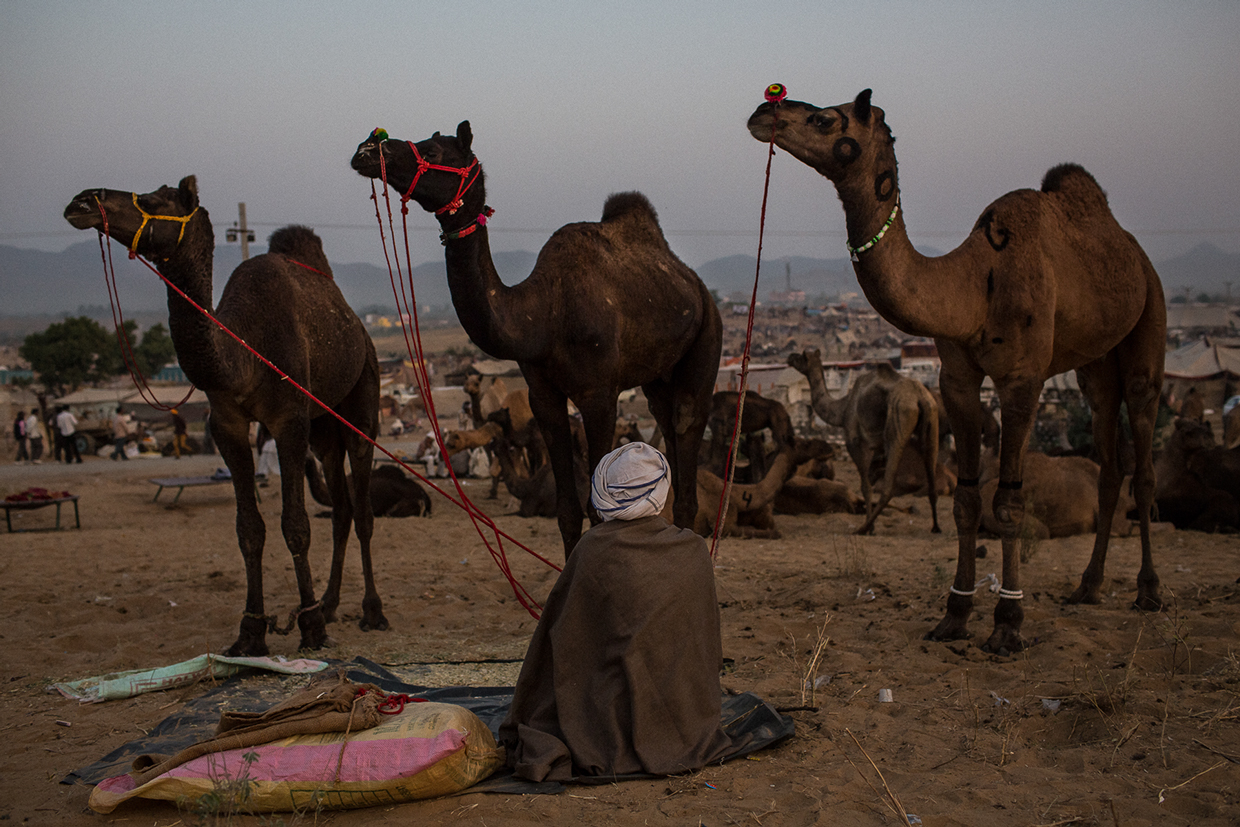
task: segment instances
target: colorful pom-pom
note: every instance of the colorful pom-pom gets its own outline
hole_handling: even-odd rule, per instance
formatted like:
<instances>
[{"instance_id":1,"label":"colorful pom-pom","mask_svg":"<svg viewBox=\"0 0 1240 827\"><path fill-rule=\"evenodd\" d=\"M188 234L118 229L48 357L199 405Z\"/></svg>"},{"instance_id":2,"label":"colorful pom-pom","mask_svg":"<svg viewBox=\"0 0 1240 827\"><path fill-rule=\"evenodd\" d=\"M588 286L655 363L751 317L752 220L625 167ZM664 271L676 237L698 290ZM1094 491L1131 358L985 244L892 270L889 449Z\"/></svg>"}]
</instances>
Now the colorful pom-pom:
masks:
<instances>
[{"instance_id":1,"label":"colorful pom-pom","mask_svg":"<svg viewBox=\"0 0 1240 827\"><path fill-rule=\"evenodd\" d=\"M770 102L777 103L783 100L787 97L787 90L785 86L778 83L774 83L767 87L765 91L765 99Z\"/></svg>"},{"instance_id":2,"label":"colorful pom-pom","mask_svg":"<svg viewBox=\"0 0 1240 827\"><path fill-rule=\"evenodd\" d=\"M388 132L384 129L380 128L375 128L372 132L370 137L382 141L388 140L389 138Z\"/></svg>"}]
</instances>

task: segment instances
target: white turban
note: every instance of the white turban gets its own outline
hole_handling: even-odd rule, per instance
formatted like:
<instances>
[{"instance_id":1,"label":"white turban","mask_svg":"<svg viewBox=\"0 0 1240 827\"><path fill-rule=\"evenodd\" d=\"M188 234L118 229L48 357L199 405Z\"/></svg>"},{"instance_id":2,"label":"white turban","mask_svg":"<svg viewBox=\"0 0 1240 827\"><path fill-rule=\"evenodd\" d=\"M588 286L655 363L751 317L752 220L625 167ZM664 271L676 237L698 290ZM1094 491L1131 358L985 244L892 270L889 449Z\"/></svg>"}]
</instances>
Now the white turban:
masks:
<instances>
[{"instance_id":1,"label":"white turban","mask_svg":"<svg viewBox=\"0 0 1240 827\"><path fill-rule=\"evenodd\" d=\"M655 448L644 442L631 442L605 455L596 468L592 478L592 503L603 520L632 520L661 513L670 488L670 469L664 456Z\"/></svg>"}]
</instances>

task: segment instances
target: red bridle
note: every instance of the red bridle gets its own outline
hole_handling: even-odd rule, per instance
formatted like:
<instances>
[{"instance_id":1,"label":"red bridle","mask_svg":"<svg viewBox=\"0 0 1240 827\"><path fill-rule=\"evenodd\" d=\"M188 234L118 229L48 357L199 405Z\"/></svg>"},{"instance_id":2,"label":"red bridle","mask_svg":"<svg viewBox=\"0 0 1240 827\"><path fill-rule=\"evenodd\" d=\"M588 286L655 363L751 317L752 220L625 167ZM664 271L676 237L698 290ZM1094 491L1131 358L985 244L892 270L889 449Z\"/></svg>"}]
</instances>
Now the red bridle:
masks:
<instances>
[{"instance_id":1,"label":"red bridle","mask_svg":"<svg viewBox=\"0 0 1240 827\"><path fill-rule=\"evenodd\" d=\"M422 175L430 170L444 171L457 174L461 180L455 198L440 208L433 211L436 216L446 213L453 214L463 206L463 197L482 172L475 156L466 167L452 167L444 165L431 164L422 157L415 144L411 141L406 141L413 153L418 167L411 183L401 198L403 206L411 197L414 190Z\"/></svg>"}]
</instances>

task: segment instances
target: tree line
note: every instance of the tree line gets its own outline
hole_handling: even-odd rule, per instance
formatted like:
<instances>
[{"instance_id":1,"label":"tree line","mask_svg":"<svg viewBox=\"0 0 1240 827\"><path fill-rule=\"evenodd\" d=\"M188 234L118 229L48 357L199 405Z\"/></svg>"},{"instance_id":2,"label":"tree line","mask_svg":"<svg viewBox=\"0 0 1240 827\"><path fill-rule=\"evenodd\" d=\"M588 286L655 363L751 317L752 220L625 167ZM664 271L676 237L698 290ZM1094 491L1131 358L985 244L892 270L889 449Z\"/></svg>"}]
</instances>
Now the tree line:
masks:
<instances>
[{"instance_id":1,"label":"tree line","mask_svg":"<svg viewBox=\"0 0 1240 827\"><path fill-rule=\"evenodd\" d=\"M45 330L28 335L19 349L19 355L29 363L49 393L60 396L87 384L97 383L128 372L117 334L87 316L77 316L48 326ZM150 377L176 358L175 349L166 327L161 322L145 330L139 342L136 322L125 321L123 329L137 369L145 376Z\"/></svg>"}]
</instances>

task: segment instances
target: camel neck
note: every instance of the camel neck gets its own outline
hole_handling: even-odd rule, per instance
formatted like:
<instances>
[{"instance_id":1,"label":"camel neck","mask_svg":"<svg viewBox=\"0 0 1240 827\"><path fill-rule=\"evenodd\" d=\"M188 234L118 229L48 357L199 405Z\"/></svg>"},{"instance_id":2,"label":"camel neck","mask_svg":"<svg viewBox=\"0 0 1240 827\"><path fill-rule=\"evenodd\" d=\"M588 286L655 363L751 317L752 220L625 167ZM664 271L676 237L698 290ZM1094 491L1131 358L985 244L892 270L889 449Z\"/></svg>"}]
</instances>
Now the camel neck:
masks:
<instances>
[{"instance_id":1,"label":"camel neck","mask_svg":"<svg viewBox=\"0 0 1240 827\"><path fill-rule=\"evenodd\" d=\"M232 369L234 362L220 330L215 324L172 288L167 288L170 333L180 365L188 380L204 391L225 387L236 378ZM212 270L213 264L214 239L208 220L206 233L189 232L169 258L158 265L159 271L191 300L206 310L212 310L213 288Z\"/></svg>"},{"instance_id":2,"label":"camel neck","mask_svg":"<svg viewBox=\"0 0 1240 827\"><path fill-rule=\"evenodd\" d=\"M867 299L882 316L904 332L912 335L967 340L984 324L986 308L972 299L978 293L970 278L974 268L962 266L971 254L966 244L944 256L928 257L917 252L909 239L905 222L906 208L902 199L898 210L893 209L900 195L893 171L888 197L880 199L872 182L836 182L837 190L845 210L849 246L858 250L853 261L854 272Z\"/></svg>"},{"instance_id":3,"label":"camel neck","mask_svg":"<svg viewBox=\"0 0 1240 827\"><path fill-rule=\"evenodd\" d=\"M811 404L814 412L828 424L838 427L843 427L845 423L846 404L847 396L837 399L831 397L826 386L824 371L820 362L810 364L806 375L810 386Z\"/></svg>"},{"instance_id":4,"label":"camel neck","mask_svg":"<svg viewBox=\"0 0 1240 827\"><path fill-rule=\"evenodd\" d=\"M486 210L485 183L479 179L466 195L464 205L454 214L438 215L443 235L447 278L455 310L463 327L477 346L492 357L522 361L532 358L540 352L544 335L537 333L542 327L529 321L544 317L546 312L527 300L528 290L506 286L495 269L489 244L489 232L485 223L474 223ZM475 225L474 231L461 235L461 229Z\"/></svg>"}]
</instances>

